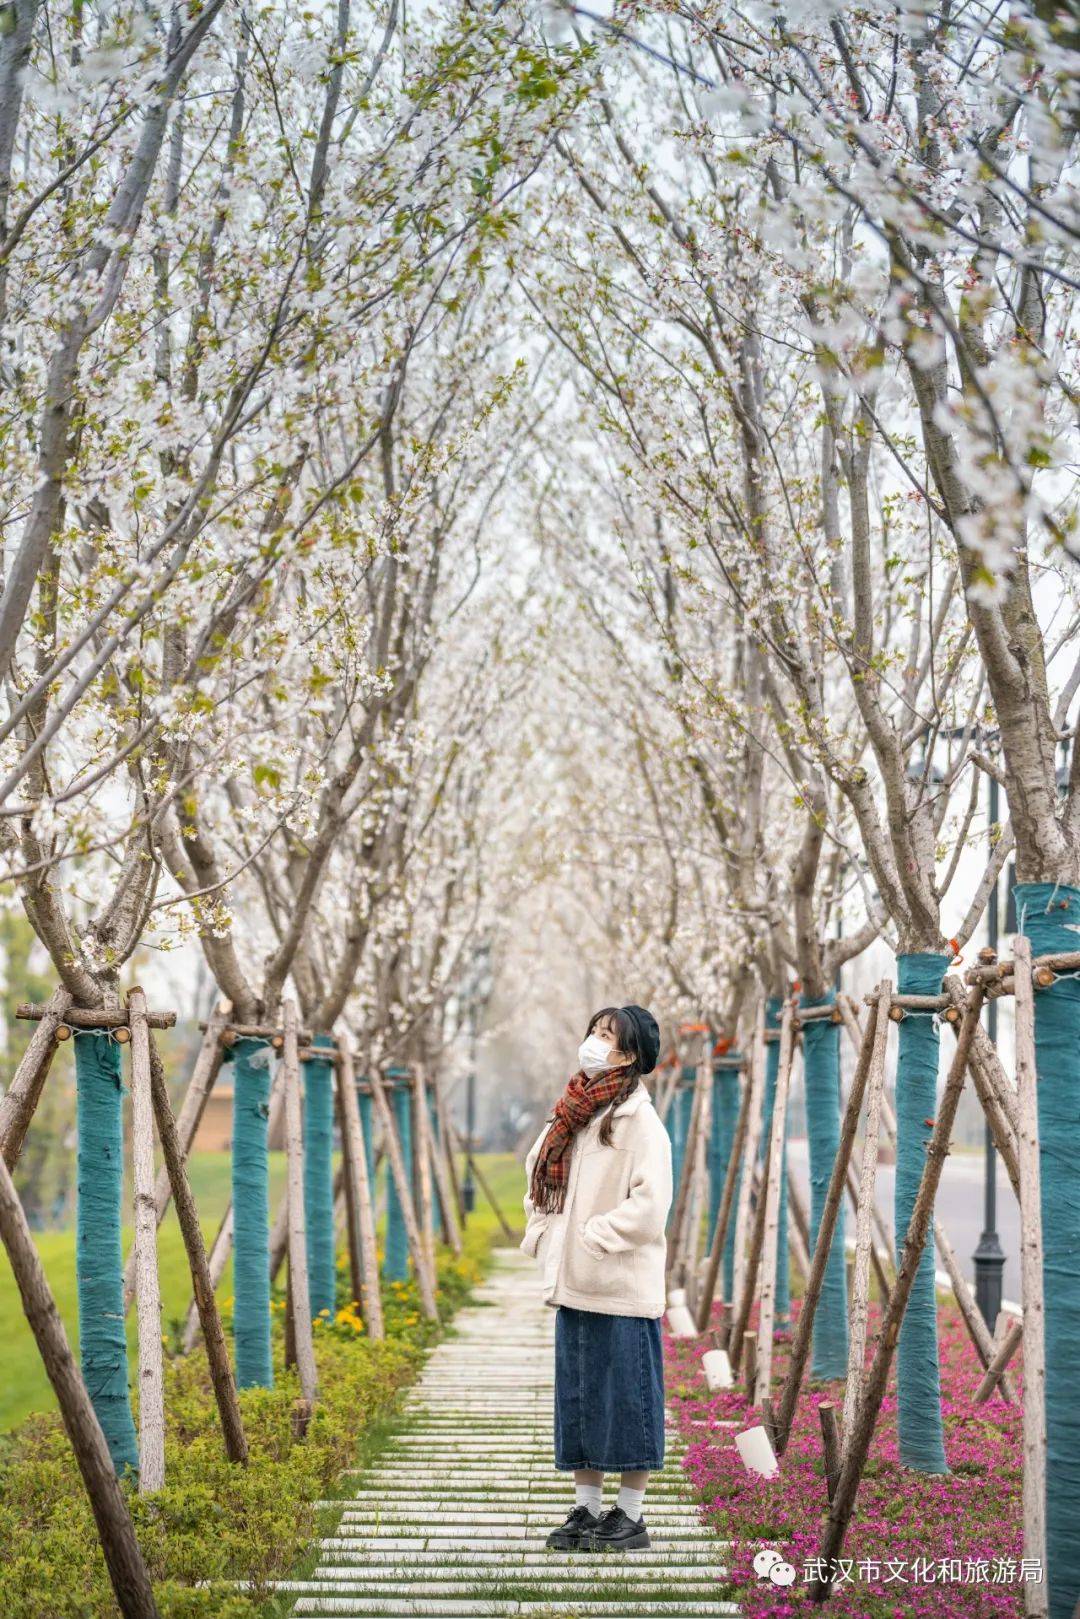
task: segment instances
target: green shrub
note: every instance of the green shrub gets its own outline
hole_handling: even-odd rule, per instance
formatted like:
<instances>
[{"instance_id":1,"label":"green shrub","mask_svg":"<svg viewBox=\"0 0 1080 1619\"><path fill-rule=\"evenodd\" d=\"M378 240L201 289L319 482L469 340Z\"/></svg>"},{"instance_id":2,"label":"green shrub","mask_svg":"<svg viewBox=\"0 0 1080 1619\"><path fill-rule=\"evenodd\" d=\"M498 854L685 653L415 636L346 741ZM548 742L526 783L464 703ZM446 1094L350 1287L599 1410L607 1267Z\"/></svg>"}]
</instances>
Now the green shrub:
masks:
<instances>
[{"instance_id":1,"label":"green shrub","mask_svg":"<svg viewBox=\"0 0 1080 1619\"><path fill-rule=\"evenodd\" d=\"M370 1342L348 1304L314 1330L320 1399L304 1440L294 1438L291 1417L300 1390L295 1372L283 1369L282 1311L275 1309L273 1390L244 1390L239 1397L251 1455L247 1468L230 1465L224 1457L212 1390L202 1352L166 1364L166 1488L151 1497L130 1496L136 1528L164 1619L250 1619L270 1594L270 1584L298 1564L317 1530L314 1501L335 1491L341 1470L353 1462L364 1440L394 1418L400 1391L415 1380L429 1346L441 1336L442 1327L424 1319L414 1281L383 1285L387 1338ZM89 1504L58 1415L35 1415L0 1443L0 1612L4 1619L111 1619L116 1611ZM487 1268L491 1230L485 1223L468 1230L462 1258L440 1247L437 1267L440 1314L445 1322ZM254 1582L250 1589L237 1591L236 1581Z\"/></svg>"}]
</instances>

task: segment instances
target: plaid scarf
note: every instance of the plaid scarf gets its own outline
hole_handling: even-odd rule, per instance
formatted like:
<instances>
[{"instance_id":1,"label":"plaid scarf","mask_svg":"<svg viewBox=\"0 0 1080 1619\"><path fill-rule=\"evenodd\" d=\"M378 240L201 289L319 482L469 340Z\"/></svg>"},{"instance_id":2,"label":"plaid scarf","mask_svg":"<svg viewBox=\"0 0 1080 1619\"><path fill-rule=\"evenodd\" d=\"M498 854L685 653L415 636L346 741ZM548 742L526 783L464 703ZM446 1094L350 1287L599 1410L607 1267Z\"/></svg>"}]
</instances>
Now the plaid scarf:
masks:
<instances>
[{"instance_id":1,"label":"plaid scarf","mask_svg":"<svg viewBox=\"0 0 1080 1619\"><path fill-rule=\"evenodd\" d=\"M530 1196L536 1211L559 1212L563 1208L569 1168L569 1151L574 1135L596 1112L614 1099L627 1083L625 1066L604 1071L589 1080L580 1070L570 1078L563 1092L554 1105L553 1117L535 1162L530 1189Z\"/></svg>"}]
</instances>

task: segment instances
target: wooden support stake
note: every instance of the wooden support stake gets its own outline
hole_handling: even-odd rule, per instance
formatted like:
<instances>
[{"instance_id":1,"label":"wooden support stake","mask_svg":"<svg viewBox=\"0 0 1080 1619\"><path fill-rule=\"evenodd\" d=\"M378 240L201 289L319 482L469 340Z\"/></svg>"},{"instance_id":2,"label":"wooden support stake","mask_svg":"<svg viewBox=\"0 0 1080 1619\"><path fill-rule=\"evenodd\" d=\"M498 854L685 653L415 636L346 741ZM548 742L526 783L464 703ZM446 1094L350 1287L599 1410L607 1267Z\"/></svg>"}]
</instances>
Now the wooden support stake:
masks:
<instances>
[{"instance_id":1,"label":"wooden support stake","mask_svg":"<svg viewBox=\"0 0 1080 1619\"><path fill-rule=\"evenodd\" d=\"M200 1047L180 1111L175 1120L177 1138L182 1157L186 1161L222 1062L222 1049L219 1036L231 1006L231 1001L220 1001L212 1016ZM157 1176L155 1191L155 1223L159 1228L167 1210L171 1194L169 1173L164 1164ZM135 1295L134 1249L125 1267L124 1292L125 1312L130 1309Z\"/></svg>"},{"instance_id":2,"label":"wooden support stake","mask_svg":"<svg viewBox=\"0 0 1080 1619\"><path fill-rule=\"evenodd\" d=\"M149 1575L138 1544L129 1510L99 1423L74 1358L8 1166L0 1154L0 1233L19 1291L23 1307L56 1398L88 1496L118 1608L124 1619L159 1619Z\"/></svg>"},{"instance_id":3,"label":"wooden support stake","mask_svg":"<svg viewBox=\"0 0 1080 1619\"><path fill-rule=\"evenodd\" d=\"M693 1172L686 1216L680 1244L681 1254L681 1273L687 1289L687 1302L692 1313L696 1313L699 1303L699 1253L703 1210L707 1203L708 1171L707 1147L711 1124L712 1100L712 1038L709 1032L702 1037L702 1048L694 1083L701 1085Z\"/></svg>"},{"instance_id":4,"label":"wooden support stake","mask_svg":"<svg viewBox=\"0 0 1080 1619\"><path fill-rule=\"evenodd\" d=\"M303 1150L296 1006L290 996L282 999L284 1112L287 1163L289 1280L292 1305L290 1313L295 1334L296 1358L302 1397L313 1406L317 1395L317 1375L314 1354L306 1242L303 1177Z\"/></svg>"},{"instance_id":5,"label":"wooden support stake","mask_svg":"<svg viewBox=\"0 0 1080 1619\"><path fill-rule=\"evenodd\" d=\"M1024 1395L1023 1406L1023 1555L1046 1567L1046 1451L1045 1360L1040 1171L1034 1002L1030 939L1019 933L1014 940L1018 1152L1021 1194L1021 1268ZM1025 1591L1025 1611L1030 1617L1047 1614L1046 1582L1042 1580L1032 1592Z\"/></svg>"},{"instance_id":6,"label":"wooden support stake","mask_svg":"<svg viewBox=\"0 0 1080 1619\"><path fill-rule=\"evenodd\" d=\"M1015 1150L1017 1130L1017 1097L1015 1084L1004 1068L986 1030L981 1027L976 1032L972 1044L972 1077L992 1128L996 1119L1004 1119L1008 1124L999 1125L1000 1133L1008 1141L1008 1150L1002 1157L1015 1163ZM953 1007L962 1011L966 1001L964 990L951 975L945 988ZM959 1025L953 1022L954 1034ZM1019 1198L1018 1177L1016 1189ZM994 1119L989 1118L992 1109Z\"/></svg>"},{"instance_id":7,"label":"wooden support stake","mask_svg":"<svg viewBox=\"0 0 1080 1619\"><path fill-rule=\"evenodd\" d=\"M682 1256L684 1224L688 1217L691 1189L697 1165L697 1153L703 1097L702 1070L700 1066L696 1071L691 1106L691 1113L684 1145L678 1186L676 1190L674 1207L667 1236L666 1272L670 1277L676 1269Z\"/></svg>"},{"instance_id":8,"label":"wooden support stake","mask_svg":"<svg viewBox=\"0 0 1080 1619\"><path fill-rule=\"evenodd\" d=\"M844 1438L840 1472L822 1540L818 1563L823 1572L814 1582L810 1596L818 1604L828 1598L876 1424L900 1330L931 1221L934 1200L945 1161L974 1035L985 995L981 986L975 986L967 1003L948 1076L926 1153L924 1166L890 1300L884 1312L877 1350L866 1381L853 1428Z\"/></svg>"},{"instance_id":9,"label":"wooden support stake","mask_svg":"<svg viewBox=\"0 0 1080 1619\"><path fill-rule=\"evenodd\" d=\"M342 1049L336 1073L343 1156L343 1166L349 1166L345 1181L347 1196L351 1184L352 1190L349 1206L350 1253L355 1246L358 1255L359 1289L355 1296L361 1306L368 1339L378 1340L386 1336L378 1272L373 1190L368 1179L366 1150L356 1090L352 1052Z\"/></svg>"},{"instance_id":10,"label":"wooden support stake","mask_svg":"<svg viewBox=\"0 0 1080 1619\"><path fill-rule=\"evenodd\" d=\"M757 1287L768 1207L768 1195L760 1195L758 1201L748 1249L743 1287L739 1297L732 1331L730 1357L732 1366L737 1369L740 1363L742 1344ZM794 1010L789 999L785 1002L781 1017L781 1038L775 1096L786 1095L794 1053ZM768 1349L771 1370L771 1344ZM775 1116L776 1102L774 1097L773 1111ZM751 1384L751 1400L754 1388Z\"/></svg>"},{"instance_id":11,"label":"wooden support stake","mask_svg":"<svg viewBox=\"0 0 1080 1619\"><path fill-rule=\"evenodd\" d=\"M842 1418L842 1431L849 1432L854 1418L863 1382L869 1300L870 1257L874 1247L872 1223L881 1114L881 1101L885 1077L885 1055L888 1032L888 1014L893 992L892 981L885 980L878 986L874 1018L875 1036L866 1087L866 1117L861 1168L856 1210L855 1253L849 1311L849 1349Z\"/></svg>"},{"instance_id":12,"label":"wooden support stake","mask_svg":"<svg viewBox=\"0 0 1080 1619\"><path fill-rule=\"evenodd\" d=\"M999 1382L1006 1368L1023 1340L1023 1318L1014 1318L1010 1323L1003 1338L996 1344L993 1356L973 1397L973 1403L983 1403L988 1399Z\"/></svg>"},{"instance_id":13,"label":"wooden support stake","mask_svg":"<svg viewBox=\"0 0 1080 1619\"><path fill-rule=\"evenodd\" d=\"M296 1345L296 1325L290 1268L286 1266L284 1329L284 1366L287 1371L297 1364Z\"/></svg>"},{"instance_id":14,"label":"wooden support stake","mask_svg":"<svg viewBox=\"0 0 1080 1619\"><path fill-rule=\"evenodd\" d=\"M432 1167L443 1216L444 1239L448 1242L456 1256L462 1253L462 1239L455 1191L451 1183L450 1168L452 1157L446 1150L445 1135L445 1126L439 1106L437 1081L433 1075L431 1082L436 1108L436 1117L439 1122L439 1133L438 1140L430 1130L428 1136Z\"/></svg>"},{"instance_id":15,"label":"wooden support stake","mask_svg":"<svg viewBox=\"0 0 1080 1619\"><path fill-rule=\"evenodd\" d=\"M979 1308L972 1288L963 1275L956 1255L940 1221L935 1218L934 1231L938 1251L950 1279L953 1291L977 1354L984 1367L988 1366L993 1358L996 1347ZM1016 1394L1011 1381L1003 1375L1000 1385L1003 1398L1011 1404Z\"/></svg>"},{"instance_id":16,"label":"wooden support stake","mask_svg":"<svg viewBox=\"0 0 1080 1619\"><path fill-rule=\"evenodd\" d=\"M747 1331L743 1335L742 1350L743 1348L742 1365L744 1387L747 1399L752 1403L757 1383L757 1332Z\"/></svg>"},{"instance_id":17,"label":"wooden support stake","mask_svg":"<svg viewBox=\"0 0 1080 1619\"><path fill-rule=\"evenodd\" d=\"M363 1293L363 1258L360 1239L358 1207L354 1163L347 1132L345 1116L345 1093L340 1062L334 1068L334 1095L335 1111L342 1150L342 1160L334 1180L334 1218L335 1236L343 1222L349 1262L350 1298L359 1307Z\"/></svg>"},{"instance_id":18,"label":"wooden support stake","mask_svg":"<svg viewBox=\"0 0 1080 1619\"><path fill-rule=\"evenodd\" d=\"M411 1098L413 1151L417 1185L419 1226L430 1275L434 1278L436 1264L432 1178L430 1156L430 1116L428 1112L423 1067L414 1063L412 1073Z\"/></svg>"},{"instance_id":19,"label":"wooden support stake","mask_svg":"<svg viewBox=\"0 0 1080 1619\"><path fill-rule=\"evenodd\" d=\"M160 1143L192 1278L197 1323L201 1326L214 1393L222 1428L225 1452L228 1460L243 1465L248 1462L248 1451L227 1344L214 1292L221 1273L213 1277L213 1258L207 1259L197 1208L190 1186L176 1124L172 1114L163 1064L152 1035L149 1036L149 1050L152 1099ZM231 1232L231 1206L224 1222Z\"/></svg>"},{"instance_id":20,"label":"wooden support stake","mask_svg":"<svg viewBox=\"0 0 1080 1619\"><path fill-rule=\"evenodd\" d=\"M134 1234L133 1253L138 1322L139 1453L139 1494L153 1493L163 1488L165 1479L164 1369L163 1365L161 1303L156 1244L157 1221L156 1216L153 1125L149 1044L144 992L133 986L127 994L131 1035L131 1085Z\"/></svg>"},{"instance_id":21,"label":"wooden support stake","mask_svg":"<svg viewBox=\"0 0 1080 1619\"><path fill-rule=\"evenodd\" d=\"M810 1262L808 1249L796 1220L789 1219L787 1223L787 1231L790 1257L796 1267L804 1287L809 1275ZM790 1166L787 1172L788 1204L790 1210L791 1200L792 1172Z\"/></svg>"},{"instance_id":22,"label":"wooden support stake","mask_svg":"<svg viewBox=\"0 0 1080 1619\"><path fill-rule=\"evenodd\" d=\"M703 1280L695 1324L699 1334L706 1330L713 1304L719 1271L733 1209L735 1184L743 1154L753 1093L753 1070L744 1077L739 1109L716 1221L713 1232L706 1271Z\"/></svg>"},{"instance_id":23,"label":"wooden support stake","mask_svg":"<svg viewBox=\"0 0 1080 1619\"><path fill-rule=\"evenodd\" d=\"M782 1039L767 1153L763 1207L764 1236L761 1265L761 1300L758 1329L758 1357L756 1391L751 1397L751 1403L758 1404L771 1393L772 1361L775 1314L777 1260L779 1244L779 1217L787 1107L793 1061L794 1019L789 1002L784 1014L787 1018L788 1039Z\"/></svg>"},{"instance_id":24,"label":"wooden support stake","mask_svg":"<svg viewBox=\"0 0 1080 1619\"><path fill-rule=\"evenodd\" d=\"M809 1262L809 1250L810 1242L807 1210L793 1172L789 1167L788 1174L788 1202L792 1217L792 1224L798 1232Z\"/></svg>"},{"instance_id":25,"label":"wooden support stake","mask_svg":"<svg viewBox=\"0 0 1080 1619\"><path fill-rule=\"evenodd\" d=\"M66 988L59 986L50 998L4 1095L0 1100L0 1151L9 1170L13 1170L20 1154L28 1127L35 1111L56 1050L59 1028L72 1002L72 996Z\"/></svg>"},{"instance_id":26,"label":"wooden support stake","mask_svg":"<svg viewBox=\"0 0 1080 1619\"><path fill-rule=\"evenodd\" d=\"M674 1059L666 1070L658 1086L655 1106L659 1119L665 1124L673 1101L682 1065Z\"/></svg>"},{"instance_id":27,"label":"wooden support stake","mask_svg":"<svg viewBox=\"0 0 1080 1619\"><path fill-rule=\"evenodd\" d=\"M775 1449L776 1437L776 1420L772 1400L768 1395L763 1395L759 1401L762 1426L764 1427L771 1446ZM760 1371L757 1380L760 1384Z\"/></svg>"},{"instance_id":28,"label":"wooden support stake","mask_svg":"<svg viewBox=\"0 0 1080 1619\"><path fill-rule=\"evenodd\" d=\"M448 1111L440 1079L437 1072L433 1079L437 1116L439 1127L439 1150L444 1157L455 1204L459 1235L466 1222L466 1213L462 1188L459 1179L455 1155L451 1147L451 1136L448 1124Z\"/></svg>"},{"instance_id":29,"label":"wooden support stake","mask_svg":"<svg viewBox=\"0 0 1080 1619\"><path fill-rule=\"evenodd\" d=\"M429 1268L418 1224L411 1190L401 1147L381 1076L373 1066L371 1073L371 1081L373 1102L382 1127L383 1139L405 1227L409 1251L412 1256L423 1313L431 1319L438 1320L434 1274Z\"/></svg>"},{"instance_id":30,"label":"wooden support stake","mask_svg":"<svg viewBox=\"0 0 1080 1619\"><path fill-rule=\"evenodd\" d=\"M840 1443L835 1404L829 1400L819 1403L818 1411L823 1447L828 1500L832 1501L835 1493L840 1464Z\"/></svg>"},{"instance_id":31,"label":"wooden support stake","mask_svg":"<svg viewBox=\"0 0 1080 1619\"><path fill-rule=\"evenodd\" d=\"M215 1292L224 1274L231 1248L233 1229L233 1206L230 1198L212 1243L207 1263L208 1273L211 1290ZM182 1343L183 1353L191 1353L199 1334L201 1321L197 1298L193 1298L189 1306Z\"/></svg>"},{"instance_id":32,"label":"wooden support stake","mask_svg":"<svg viewBox=\"0 0 1080 1619\"><path fill-rule=\"evenodd\" d=\"M455 1142L460 1150L464 1151L465 1157L500 1224L505 1236L512 1242L519 1234L508 1223L475 1157L469 1148L463 1146L455 1126L451 1125Z\"/></svg>"},{"instance_id":33,"label":"wooden support stake","mask_svg":"<svg viewBox=\"0 0 1080 1619\"><path fill-rule=\"evenodd\" d=\"M882 1257L875 1242L871 1241L869 1252L869 1259L878 1282L879 1290L882 1301L887 1299L890 1286ZM851 1205L856 1217L857 1223L859 1204L859 1181L853 1165L849 1161L845 1183ZM849 1310L853 1281L853 1262L848 1260L848 1288ZM871 1223L879 1230L881 1224L876 1205L871 1211Z\"/></svg>"},{"instance_id":34,"label":"wooden support stake","mask_svg":"<svg viewBox=\"0 0 1080 1619\"><path fill-rule=\"evenodd\" d=\"M876 1045L878 1019L875 1007L871 1011L862 1041L842 1124L840 1140L821 1217L803 1304L792 1337L788 1371L777 1411L779 1454L786 1448L811 1346L813 1321L842 1200L847 1166L853 1145L863 1097Z\"/></svg>"},{"instance_id":35,"label":"wooden support stake","mask_svg":"<svg viewBox=\"0 0 1080 1619\"><path fill-rule=\"evenodd\" d=\"M752 1189L757 1162L758 1145L763 1125L763 1102L766 1060L765 1053L764 1002L759 1000L751 1056L751 1090L737 1205L734 1245L733 1284L733 1307L744 1293L747 1258L747 1234L750 1222Z\"/></svg>"}]
</instances>

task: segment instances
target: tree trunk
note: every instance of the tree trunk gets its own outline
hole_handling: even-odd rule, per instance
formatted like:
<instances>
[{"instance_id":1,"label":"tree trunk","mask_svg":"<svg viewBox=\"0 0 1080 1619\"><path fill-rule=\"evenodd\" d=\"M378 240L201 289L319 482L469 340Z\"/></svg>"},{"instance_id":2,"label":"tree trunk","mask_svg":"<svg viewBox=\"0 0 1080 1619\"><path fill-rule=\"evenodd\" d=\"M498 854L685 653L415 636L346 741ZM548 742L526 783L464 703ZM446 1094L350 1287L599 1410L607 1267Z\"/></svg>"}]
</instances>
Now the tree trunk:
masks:
<instances>
[{"instance_id":1,"label":"tree trunk","mask_svg":"<svg viewBox=\"0 0 1080 1619\"><path fill-rule=\"evenodd\" d=\"M134 1191L134 1262L138 1323L139 1427L139 1492L149 1494L161 1489L165 1481L165 1430L161 1303L156 1246L157 1229L149 1036L145 1020L146 1000L141 988L132 987L127 996L130 1015L133 1187Z\"/></svg>"},{"instance_id":2,"label":"tree trunk","mask_svg":"<svg viewBox=\"0 0 1080 1619\"><path fill-rule=\"evenodd\" d=\"M0 1158L0 1232L19 1290L23 1306L56 1398L86 1488L119 1611L127 1619L159 1619L153 1591L106 1440L83 1381L80 1376L7 1165Z\"/></svg>"},{"instance_id":3,"label":"tree trunk","mask_svg":"<svg viewBox=\"0 0 1080 1619\"><path fill-rule=\"evenodd\" d=\"M313 1404L317 1394L317 1376L314 1356L311 1303L309 1289L305 1224L304 1167L296 1013L295 1004L289 996L282 1000L282 1017L284 1033L283 1060L284 1109L287 1167L289 1223L289 1281L296 1359L303 1398Z\"/></svg>"}]
</instances>

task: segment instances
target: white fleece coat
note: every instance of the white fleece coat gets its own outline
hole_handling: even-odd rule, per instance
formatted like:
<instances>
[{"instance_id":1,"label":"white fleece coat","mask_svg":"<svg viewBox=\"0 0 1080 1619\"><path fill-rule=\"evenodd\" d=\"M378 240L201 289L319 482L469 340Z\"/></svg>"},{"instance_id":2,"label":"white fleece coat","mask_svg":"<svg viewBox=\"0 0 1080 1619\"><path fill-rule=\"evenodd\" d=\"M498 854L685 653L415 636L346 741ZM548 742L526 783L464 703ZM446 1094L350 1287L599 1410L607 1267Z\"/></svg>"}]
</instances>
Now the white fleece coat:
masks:
<instances>
[{"instance_id":1,"label":"white fleece coat","mask_svg":"<svg viewBox=\"0 0 1080 1619\"><path fill-rule=\"evenodd\" d=\"M666 1307L666 1222L672 1198L671 1141L653 1106L647 1087L640 1079L636 1087L611 1113L612 1143L604 1146L597 1137L608 1107L604 1106L574 1136L570 1151L569 1178L562 1212L537 1212L529 1194L533 1167L549 1126L546 1122L525 1159L526 1189L523 1205L528 1218L521 1249L542 1263L545 1303L602 1313L660 1318Z\"/></svg>"}]
</instances>

